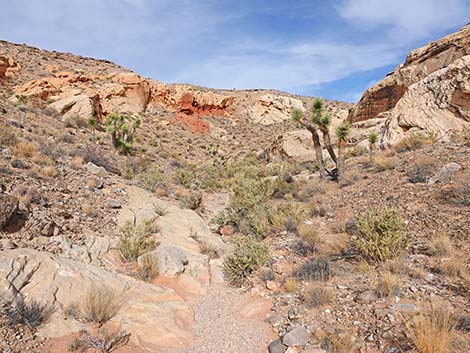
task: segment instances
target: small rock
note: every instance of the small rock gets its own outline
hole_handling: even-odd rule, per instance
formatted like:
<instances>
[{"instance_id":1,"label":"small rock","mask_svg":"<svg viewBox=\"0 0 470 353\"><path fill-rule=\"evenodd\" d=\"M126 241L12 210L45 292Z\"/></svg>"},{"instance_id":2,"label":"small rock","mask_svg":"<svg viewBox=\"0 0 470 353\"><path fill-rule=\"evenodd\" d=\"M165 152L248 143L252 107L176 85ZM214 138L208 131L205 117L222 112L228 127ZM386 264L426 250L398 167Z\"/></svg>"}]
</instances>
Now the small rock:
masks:
<instances>
[{"instance_id":1,"label":"small rock","mask_svg":"<svg viewBox=\"0 0 470 353\"><path fill-rule=\"evenodd\" d=\"M411 292L415 293L419 290L414 286L410 286L409 288Z\"/></svg>"},{"instance_id":2,"label":"small rock","mask_svg":"<svg viewBox=\"0 0 470 353\"><path fill-rule=\"evenodd\" d=\"M396 312L409 313L415 313L420 311L420 309L417 305L408 303L398 303L390 305L390 309Z\"/></svg>"},{"instance_id":3,"label":"small rock","mask_svg":"<svg viewBox=\"0 0 470 353\"><path fill-rule=\"evenodd\" d=\"M175 277L184 272L185 270L185 266L189 264L189 262L186 253L181 249L179 247L166 245L161 245L155 250L147 254L153 256L157 259L159 273L166 276L171 277ZM141 255L138 259L138 263L141 264L143 258Z\"/></svg>"},{"instance_id":4,"label":"small rock","mask_svg":"<svg viewBox=\"0 0 470 353\"><path fill-rule=\"evenodd\" d=\"M1 153L3 157L7 159L11 159L13 157L13 153L12 152L9 148L6 148L2 149Z\"/></svg>"},{"instance_id":5,"label":"small rock","mask_svg":"<svg viewBox=\"0 0 470 353\"><path fill-rule=\"evenodd\" d=\"M225 235L223 236L228 236L233 235L234 231L234 230L233 226L229 225L224 225L220 230L220 234Z\"/></svg>"},{"instance_id":6,"label":"small rock","mask_svg":"<svg viewBox=\"0 0 470 353\"><path fill-rule=\"evenodd\" d=\"M122 207L122 203L118 200L113 199L109 199L106 201L106 205L111 208L116 209L120 209Z\"/></svg>"},{"instance_id":7,"label":"small rock","mask_svg":"<svg viewBox=\"0 0 470 353\"><path fill-rule=\"evenodd\" d=\"M272 291L278 291L279 289L279 285L276 281L270 280L269 279L266 283L266 288Z\"/></svg>"},{"instance_id":8,"label":"small rock","mask_svg":"<svg viewBox=\"0 0 470 353\"><path fill-rule=\"evenodd\" d=\"M299 351L294 347L289 347L285 353L298 353Z\"/></svg>"},{"instance_id":9,"label":"small rock","mask_svg":"<svg viewBox=\"0 0 470 353\"><path fill-rule=\"evenodd\" d=\"M27 166L20 160L16 159L12 161L10 162L12 163L10 163L13 168L20 169L27 169Z\"/></svg>"},{"instance_id":10,"label":"small rock","mask_svg":"<svg viewBox=\"0 0 470 353\"><path fill-rule=\"evenodd\" d=\"M278 339L274 341L268 346L269 353L285 353L287 349L287 347L283 345L280 339Z\"/></svg>"},{"instance_id":11,"label":"small rock","mask_svg":"<svg viewBox=\"0 0 470 353\"><path fill-rule=\"evenodd\" d=\"M10 239L1 239L0 242L0 246L2 250L8 250L15 249L17 247L15 243Z\"/></svg>"},{"instance_id":12,"label":"small rock","mask_svg":"<svg viewBox=\"0 0 470 353\"><path fill-rule=\"evenodd\" d=\"M307 330L303 327L301 326L297 326L283 336L282 341L283 344L290 347L295 346L303 346L308 343L308 334Z\"/></svg>"}]
</instances>

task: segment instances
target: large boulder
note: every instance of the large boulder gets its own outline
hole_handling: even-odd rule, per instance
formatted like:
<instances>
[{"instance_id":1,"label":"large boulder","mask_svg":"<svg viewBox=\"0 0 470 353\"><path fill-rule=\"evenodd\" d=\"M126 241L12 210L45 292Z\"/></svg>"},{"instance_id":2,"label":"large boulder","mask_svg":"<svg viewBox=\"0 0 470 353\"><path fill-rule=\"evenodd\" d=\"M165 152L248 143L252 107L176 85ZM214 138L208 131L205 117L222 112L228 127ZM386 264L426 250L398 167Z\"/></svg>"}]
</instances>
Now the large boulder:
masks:
<instances>
[{"instance_id":1,"label":"large boulder","mask_svg":"<svg viewBox=\"0 0 470 353\"><path fill-rule=\"evenodd\" d=\"M4 302L11 300L18 293L27 299L33 299L53 306L55 310L53 315L39 330L39 335L46 337L62 337L79 331L84 328L84 324L72 318L65 318L64 309L76 304L82 310L89 289L98 286L104 286L116 294L122 294L123 303L118 313L110 320L110 324L114 324L131 333L131 342L152 353L162 347L186 345L192 341L193 312L190 306L181 299L173 290L146 283L121 274L109 272L99 267L55 256L51 254L28 249L17 249L2 252L0 258L0 299Z\"/></svg>"},{"instance_id":2,"label":"large boulder","mask_svg":"<svg viewBox=\"0 0 470 353\"><path fill-rule=\"evenodd\" d=\"M364 127L362 122L367 121L372 122L366 126L367 130L380 132L380 142L382 146L388 146L397 142L408 134L419 132L437 133L441 138L446 139L455 131L459 131L469 124L470 118L470 94L469 61L468 56L470 52L470 24L459 31L421 48L415 50L408 55L405 62L399 66L382 81L365 91L362 97L349 116L349 120L354 123L357 131ZM358 135L354 133L353 139L357 141L367 138L367 134Z\"/></svg>"},{"instance_id":3,"label":"large boulder","mask_svg":"<svg viewBox=\"0 0 470 353\"><path fill-rule=\"evenodd\" d=\"M270 94L266 94L258 98L258 99L253 106L248 108L248 114L252 121L264 125L269 125L282 122L290 119L293 109L298 109L305 111L302 100L287 96Z\"/></svg>"},{"instance_id":4,"label":"large boulder","mask_svg":"<svg viewBox=\"0 0 470 353\"><path fill-rule=\"evenodd\" d=\"M0 55L0 83L8 79L14 78L19 72L21 68L19 64L10 56L6 56Z\"/></svg>"}]
</instances>

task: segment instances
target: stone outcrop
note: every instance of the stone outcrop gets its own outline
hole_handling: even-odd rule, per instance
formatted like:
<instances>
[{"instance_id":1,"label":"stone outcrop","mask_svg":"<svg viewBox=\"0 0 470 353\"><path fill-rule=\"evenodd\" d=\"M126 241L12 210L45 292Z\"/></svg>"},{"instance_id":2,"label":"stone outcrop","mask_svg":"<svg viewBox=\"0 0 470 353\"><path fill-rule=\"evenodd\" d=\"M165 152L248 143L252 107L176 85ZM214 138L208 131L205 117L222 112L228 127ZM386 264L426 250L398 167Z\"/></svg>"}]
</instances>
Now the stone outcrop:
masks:
<instances>
[{"instance_id":1,"label":"stone outcrop","mask_svg":"<svg viewBox=\"0 0 470 353\"><path fill-rule=\"evenodd\" d=\"M19 73L21 68L20 66L12 57L8 56L4 56L0 55L0 83L7 80L8 79L14 78Z\"/></svg>"},{"instance_id":2,"label":"stone outcrop","mask_svg":"<svg viewBox=\"0 0 470 353\"><path fill-rule=\"evenodd\" d=\"M14 217L18 209L18 204L19 204L18 200L14 197L8 194L0 193L0 230L4 229L10 224Z\"/></svg>"},{"instance_id":3,"label":"stone outcrop","mask_svg":"<svg viewBox=\"0 0 470 353\"><path fill-rule=\"evenodd\" d=\"M298 109L305 111L302 100L286 96L270 94L267 94L260 97L253 106L248 108L248 114L252 121L264 125L269 125L282 122L290 119L291 115L293 109Z\"/></svg>"},{"instance_id":4,"label":"stone outcrop","mask_svg":"<svg viewBox=\"0 0 470 353\"><path fill-rule=\"evenodd\" d=\"M470 24L459 31L421 48L415 50L408 55L405 62L399 66L382 81L367 90L349 116L349 120L359 128L363 127L381 132L380 142L382 146L387 146L397 142L407 134L417 132L429 132L436 133L443 138L448 138L453 131L457 131L468 125L470 118L470 80L469 76L470 32ZM364 138L355 136L357 140ZM364 126L365 121L370 122Z\"/></svg>"},{"instance_id":5,"label":"stone outcrop","mask_svg":"<svg viewBox=\"0 0 470 353\"><path fill-rule=\"evenodd\" d=\"M110 272L98 267L30 249L17 249L2 252L0 258L0 297L2 301L9 301L18 293L27 299L34 299L53 306L55 310L50 320L40 327L38 334L45 337L62 337L77 332L85 327L83 323L65 315L63 310L71 305L77 305L82 310L88 290L96 286L105 286L114 293L122 296L122 305L116 316L109 322L133 334L130 341L148 351L155 351L161 347L186 345L192 341L193 312L190 306L172 290L140 281L124 275Z\"/></svg>"}]
</instances>

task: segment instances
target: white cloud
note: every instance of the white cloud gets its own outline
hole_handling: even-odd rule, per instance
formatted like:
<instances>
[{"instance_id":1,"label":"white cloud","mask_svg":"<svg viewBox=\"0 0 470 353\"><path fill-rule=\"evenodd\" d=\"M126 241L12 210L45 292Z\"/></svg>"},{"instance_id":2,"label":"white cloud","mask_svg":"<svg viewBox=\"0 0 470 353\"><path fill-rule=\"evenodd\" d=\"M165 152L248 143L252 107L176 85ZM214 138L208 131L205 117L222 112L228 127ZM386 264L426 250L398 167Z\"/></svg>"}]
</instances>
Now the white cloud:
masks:
<instances>
[{"instance_id":1,"label":"white cloud","mask_svg":"<svg viewBox=\"0 0 470 353\"><path fill-rule=\"evenodd\" d=\"M390 39L403 43L415 41L429 36L436 32L453 28L460 23L463 24L467 20L470 13L470 0L345 0L338 7L338 11L343 18L360 28L370 30L375 27L383 26Z\"/></svg>"}]
</instances>

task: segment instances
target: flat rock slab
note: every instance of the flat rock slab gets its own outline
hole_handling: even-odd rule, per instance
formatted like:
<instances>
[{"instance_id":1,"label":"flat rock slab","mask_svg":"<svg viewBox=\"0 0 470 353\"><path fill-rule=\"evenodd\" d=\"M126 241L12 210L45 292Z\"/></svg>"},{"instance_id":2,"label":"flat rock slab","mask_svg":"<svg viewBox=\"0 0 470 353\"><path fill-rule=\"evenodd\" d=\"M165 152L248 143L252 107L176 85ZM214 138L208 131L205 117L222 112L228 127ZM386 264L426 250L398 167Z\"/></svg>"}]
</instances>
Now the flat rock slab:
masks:
<instances>
[{"instance_id":1,"label":"flat rock slab","mask_svg":"<svg viewBox=\"0 0 470 353\"><path fill-rule=\"evenodd\" d=\"M192 327L194 319L193 310L174 290L146 283L124 275L110 272L99 267L29 249L16 249L0 252L0 300L7 301L13 297L13 292L17 291L28 299L35 299L54 306L55 312L50 320L40 328L38 334L44 337L60 337L69 335L83 328L82 323L69 318L65 320L64 308L72 304L83 308L88 289L102 285L122 297L123 304L116 316L109 321L132 333L131 342L146 350L153 352L161 347L183 346L191 343L193 339Z\"/></svg>"}]
</instances>

